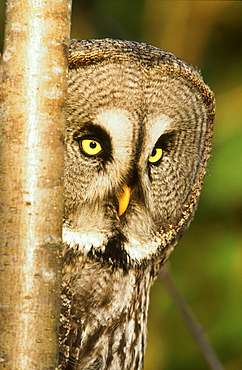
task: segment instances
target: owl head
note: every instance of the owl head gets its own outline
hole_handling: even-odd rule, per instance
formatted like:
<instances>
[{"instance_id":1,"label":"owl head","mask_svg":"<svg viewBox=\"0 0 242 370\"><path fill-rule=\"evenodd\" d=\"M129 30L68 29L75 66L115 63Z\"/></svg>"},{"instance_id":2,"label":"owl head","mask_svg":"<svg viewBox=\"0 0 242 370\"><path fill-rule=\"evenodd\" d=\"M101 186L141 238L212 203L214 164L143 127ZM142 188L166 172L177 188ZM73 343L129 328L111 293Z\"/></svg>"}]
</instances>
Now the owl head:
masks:
<instances>
[{"instance_id":1,"label":"owl head","mask_svg":"<svg viewBox=\"0 0 242 370\"><path fill-rule=\"evenodd\" d=\"M69 86L66 106L67 120L65 143L66 148L65 161L65 204L63 238L69 249L112 266L132 268L152 261L165 261L192 218L201 190L207 162L209 157L215 109L213 94L204 83L199 73L172 54L142 43L106 39L104 40L73 40L70 45L69 64Z\"/></svg>"}]
</instances>

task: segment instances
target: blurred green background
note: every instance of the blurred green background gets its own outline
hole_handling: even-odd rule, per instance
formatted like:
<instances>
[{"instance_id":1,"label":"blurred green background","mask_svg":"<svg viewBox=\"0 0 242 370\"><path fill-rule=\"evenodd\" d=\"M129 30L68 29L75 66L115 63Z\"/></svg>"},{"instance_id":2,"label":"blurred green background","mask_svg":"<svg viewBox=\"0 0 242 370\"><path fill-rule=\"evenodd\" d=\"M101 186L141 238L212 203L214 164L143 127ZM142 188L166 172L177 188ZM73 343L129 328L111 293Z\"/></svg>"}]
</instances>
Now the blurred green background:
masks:
<instances>
[{"instance_id":1,"label":"blurred green background","mask_svg":"<svg viewBox=\"0 0 242 370\"><path fill-rule=\"evenodd\" d=\"M217 104L213 149L201 198L195 219L172 255L169 263L172 275L181 293L193 311L210 340L226 370L242 370L242 209L242 1L171 1L147 0L73 0L72 38L102 38L107 37L142 41L172 52L187 62L199 68L202 72L204 79L215 93ZM145 370L198 370L208 369L199 349L161 282L157 281L152 290L149 318L149 332L145 366ZM0 37L2 42L4 23L4 1L0 0Z\"/></svg>"}]
</instances>

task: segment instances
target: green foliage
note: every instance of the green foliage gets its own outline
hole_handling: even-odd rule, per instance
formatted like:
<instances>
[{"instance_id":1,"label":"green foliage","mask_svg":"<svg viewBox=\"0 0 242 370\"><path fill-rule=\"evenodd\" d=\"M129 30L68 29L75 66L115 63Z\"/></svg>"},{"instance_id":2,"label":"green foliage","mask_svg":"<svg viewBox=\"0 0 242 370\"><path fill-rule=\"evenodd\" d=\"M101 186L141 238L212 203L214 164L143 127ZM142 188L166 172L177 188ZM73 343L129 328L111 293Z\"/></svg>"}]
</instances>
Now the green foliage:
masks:
<instances>
[{"instance_id":1,"label":"green foliage","mask_svg":"<svg viewBox=\"0 0 242 370\"><path fill-rule=\"evenodd\" d=\"M226 370L240 369L242 365L241 337L242 329L242 275L241 271L242 253L242 77L241 69L242 53L242 3L238 1L186 1L116 0L73 0L73 15L72 38L99 38L108 37L143 41L168 50L200 69L206 81L215 93L217 104L217 111L213 151L197 213L195 219L170 258L170 262L173 278L207 334ZM156 282L152 290L149 320L149 334L145 370L171 370L204 369L208 368L197 345L160 282ZM4 1L0 0L0 35L2 38Z\"/></svg>"}]
</instances>

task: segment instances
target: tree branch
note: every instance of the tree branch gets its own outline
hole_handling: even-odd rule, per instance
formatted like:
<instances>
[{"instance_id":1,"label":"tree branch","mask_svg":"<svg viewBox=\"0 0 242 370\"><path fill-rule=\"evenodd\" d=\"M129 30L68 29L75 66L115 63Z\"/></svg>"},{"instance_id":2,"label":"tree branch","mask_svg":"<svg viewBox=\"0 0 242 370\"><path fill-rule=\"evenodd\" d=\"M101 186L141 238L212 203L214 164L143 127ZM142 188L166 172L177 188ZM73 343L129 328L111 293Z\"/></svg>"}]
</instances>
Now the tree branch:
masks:
<instances>
[{"instance_id":1,"label":"tree branch","mask_svg":"<svg viewBox=\"0 0 242 370\"><path fill-rule=\"evenodd\" d=\"M204 333L196 319L193 314L176 287L172 279L167 266L164 266L161 270L159 274L159 278L160 278L172 299L185 321L193 336L198 344L205 359L212 370L223 370L223 367L217 357L215 352L209 343Z\"/></svg>"}]
</instances>

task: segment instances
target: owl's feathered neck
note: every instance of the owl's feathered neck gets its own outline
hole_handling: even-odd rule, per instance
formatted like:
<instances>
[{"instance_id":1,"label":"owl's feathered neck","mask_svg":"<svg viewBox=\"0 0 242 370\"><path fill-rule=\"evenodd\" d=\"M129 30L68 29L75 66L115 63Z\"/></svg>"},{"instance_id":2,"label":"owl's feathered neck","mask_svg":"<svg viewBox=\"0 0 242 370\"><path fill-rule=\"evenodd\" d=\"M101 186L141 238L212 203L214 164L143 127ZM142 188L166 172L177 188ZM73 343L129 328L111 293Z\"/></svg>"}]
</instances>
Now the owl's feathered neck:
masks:
<instances>
[{"instance_id":1,"label":"owl's feathered neck","mask_svg":"<svg viewBox=\"0 0 242 370\"><path fill-rule=\"evenodd\" d=\"M69 253L65 258L63 268L62 301L60 343L60 362L59 369L80 369L77 364L81 364L81 369L142 369L146 343L147 319L150 288L154 280L153 266L148 266L144 269L136 269L130 268L127 274L122 267L113 268L87 256Z\"/></svg>"}]
</instances>

